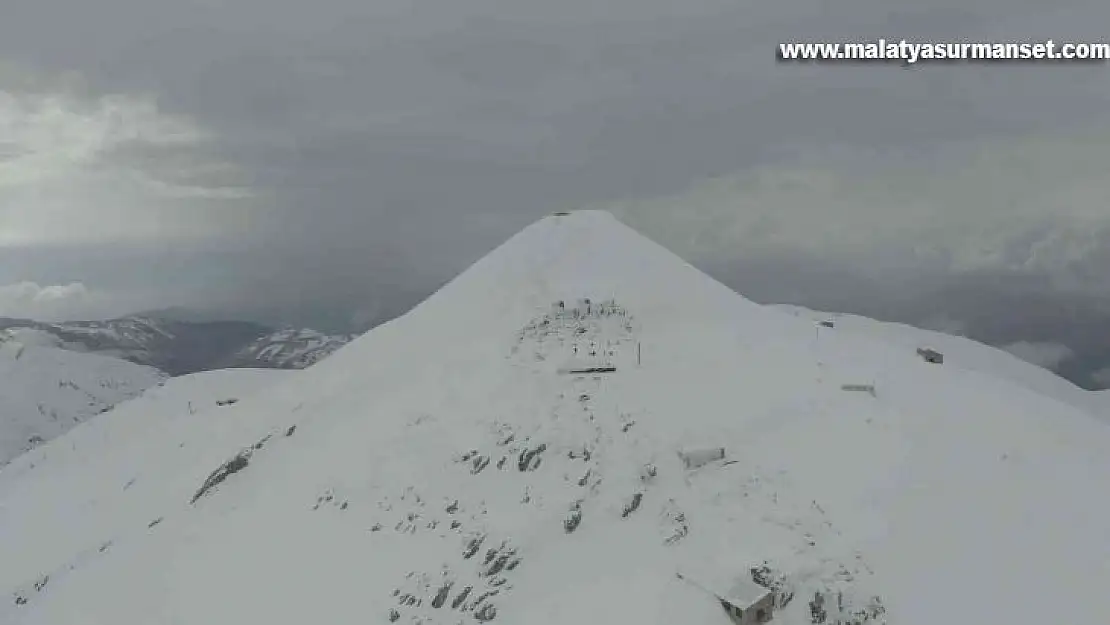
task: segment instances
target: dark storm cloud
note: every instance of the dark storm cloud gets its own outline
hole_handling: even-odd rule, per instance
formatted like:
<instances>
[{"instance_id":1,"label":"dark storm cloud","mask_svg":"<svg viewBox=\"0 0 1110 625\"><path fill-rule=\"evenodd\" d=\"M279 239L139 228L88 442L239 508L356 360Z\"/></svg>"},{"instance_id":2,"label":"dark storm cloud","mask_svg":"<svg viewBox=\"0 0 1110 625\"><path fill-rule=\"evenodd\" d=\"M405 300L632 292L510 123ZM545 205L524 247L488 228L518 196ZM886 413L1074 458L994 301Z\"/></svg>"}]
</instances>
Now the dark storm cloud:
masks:
<instances>
[{"instance_id":1,"label":"dark storm cloud","mask_svg":"<svg viewBox=\"0 0 1110 625\"><path fill-rule=\"evenodd\" d=\"M65 93L62 102L16 99L9 112L15 127L32 128L14 140L0 136L0 160L17 164L0 183L0 283L66 284L75 280L134 302L218 307L270 318L334 319L391 314L430 290L524 225L550 210L602 205L754 297L890 311L887 316L918 314L921 302L887 287L907 278L935 281L930 292L946 289L945 310L975 326L991 307L979 290L955 288L971 280L999 285L998 302L1019 291L1006 277L1020 270L1045 302L1101 301L1108 291L1098 265L1110 256L1102 234L1109 218L1091 212L1107 190L1094 166L1106 160L1105 65L812 64L776 62L775 45L782 41L878 38L924 40L1099 39L1110 16L1110 4L1074 0L1048 8L1031 0L915 3L851 0L841 3L629 0L612 2L280 1L13 0L0 26L0 89L15 95ZM727 192L705 191L718 178L741 180ZM1026 151L1046 153L1044 160L1013 159ZM88 149L72 155L73 135Z\"/></svg>"}]
</instances>

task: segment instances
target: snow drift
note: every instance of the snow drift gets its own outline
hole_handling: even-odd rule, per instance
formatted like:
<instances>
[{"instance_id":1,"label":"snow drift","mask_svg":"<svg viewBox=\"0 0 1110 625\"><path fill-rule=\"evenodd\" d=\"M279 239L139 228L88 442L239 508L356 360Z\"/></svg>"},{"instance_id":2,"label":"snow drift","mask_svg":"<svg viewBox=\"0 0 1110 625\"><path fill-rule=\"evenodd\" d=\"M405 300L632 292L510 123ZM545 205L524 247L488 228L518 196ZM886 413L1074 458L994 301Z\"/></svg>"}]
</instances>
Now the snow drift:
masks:
<instances>
[{"instance_id":1,"label":"snow drift","mask_svg":"<svg viewBox=\"0 0 1110 625\"><path fill-rule=\"evenodd\" d=\"M831 333L816 342L813 321L747 301L601 212L549 217L522 231L408 314L368 333L316 365L234 403L175 418L173 427L141 428L142 416L118 410L43 447L33 469L21 457L18 471L0 474L0 589L0 622L26 625L300 623L598 623L724 625L729 617L709 590L747 579L774 593L774 623L1008 624L1100 624L1110 621L1110 506L1099 495L1110 472L1110 429L1074 406L982 372L925 363L907 346L854 333ZM564 365L581 360L606 362L611 371L574 374ZM95 524L58 520L57 510L95 510ZM876 394L843 392L844 385L873 385ZM134 449L124 470L114 449Z\"/></svg>"}]
</instances>

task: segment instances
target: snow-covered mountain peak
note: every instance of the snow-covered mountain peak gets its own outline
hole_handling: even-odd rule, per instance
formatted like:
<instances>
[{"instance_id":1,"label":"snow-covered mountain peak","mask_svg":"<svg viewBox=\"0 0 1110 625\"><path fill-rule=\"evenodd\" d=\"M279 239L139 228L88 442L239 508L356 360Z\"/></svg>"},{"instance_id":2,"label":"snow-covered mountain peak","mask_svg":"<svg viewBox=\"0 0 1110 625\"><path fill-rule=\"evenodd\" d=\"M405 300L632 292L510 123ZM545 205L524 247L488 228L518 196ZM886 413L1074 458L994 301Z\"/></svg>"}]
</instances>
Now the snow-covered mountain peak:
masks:
<instances>
[{"instance_id":1,"label":"snow-covered mountain peak","mask_svg":"<svg viewBox=\"0 0 1110 625\"><path fill-rule=\"evenodd\" d=\"M561 303L567 312L612 305L655 327L655 333L679 327L694 349L698 337L720 331L714 342L728 341L737 335L757 336L772 328L809 327L789 316L764 308L742 297L603 211L586 210L547 216L514 235L408 313L363 336L321 365L334 372L384 364L374 356L384 350L413 367L434 368L439 360L473 357L481 359L504 350L506 342L530 323L538 323Z\"/></svg>"},{"instance_id":2,"label":"snow-covered mountain peak","mask_svg":"<svg viewBox=\"0 0 1110 625\"><path fill-rule=\"evenodd\" d=\"M38 450L37 465L16 477L0 474L0 534L19 539L0 542L0 583L13 600L0 606L0 622L27 625L146 623L402 623L407 625L604 623L724 625L731 621L721 602L782 624L1105 623L1110 575L1110 507L1096 497L1110 471L1110 430L1076 408L991 374L926 362L908 345L832 327L745 300L605 214L586 212L546 218L506 242L410 313L368 333L323 362L236 402L220 401L143 434L157 452L121 469L107 459L147 411L116 412ZM55 532L36 530L62 510L81 517L59 547Z\"/></svg>"},{"instance_id":3,"label":"snow-covered mountain peak","mask_svg":"<svg viewBox=\"0 0 1110 625\"><path fill-rule=\"evenodd\" d=\"M647 239L604 211L579 211L568 214L548 216L526 228L479 261L425 302L420 308L438 308L441 315L448 316L469 312L498 323L510 320L517 321L560 300L570 303L587 297L599 301L618 297L642 315L667 314L685 318L709 315L719 317L744 307L745 300L659 245ZM753 310L758 307L748 302L746 308Z\"/></svg>"}]
</instances>

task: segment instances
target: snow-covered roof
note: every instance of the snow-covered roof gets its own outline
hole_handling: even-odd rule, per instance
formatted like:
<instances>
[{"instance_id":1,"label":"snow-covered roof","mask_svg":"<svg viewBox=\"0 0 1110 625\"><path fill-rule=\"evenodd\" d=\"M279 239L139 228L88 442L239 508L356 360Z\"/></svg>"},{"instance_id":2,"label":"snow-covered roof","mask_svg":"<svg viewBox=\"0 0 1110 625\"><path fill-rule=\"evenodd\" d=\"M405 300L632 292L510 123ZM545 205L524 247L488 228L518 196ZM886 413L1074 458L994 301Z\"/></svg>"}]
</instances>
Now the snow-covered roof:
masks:
<instances>
[{"instance_id":1,"label":"snow-covered roof","mask_svg":"<svg viewBox=\"0 0 1110 625\"><path fill-rule=\"evenodd\" d=\"M730 603L742 608L753 604L767 596L772 591L745 578L737 578L730 586L725 594L720 596Z\"/></svg>"},{"instance_id":2,"label":"snow-covered roof","mask_svg":"<svg viewBox=\"0 0 1110 625\"><path fill-rule=\"evenodd\" d=\"M740 574L728 575L715 571L711 568L692 573L689 569L678 571L678 577L708 593L737 607L745 608L757 602L767 596L772 591L757 584Z\"/></svg>"}]
</instances>

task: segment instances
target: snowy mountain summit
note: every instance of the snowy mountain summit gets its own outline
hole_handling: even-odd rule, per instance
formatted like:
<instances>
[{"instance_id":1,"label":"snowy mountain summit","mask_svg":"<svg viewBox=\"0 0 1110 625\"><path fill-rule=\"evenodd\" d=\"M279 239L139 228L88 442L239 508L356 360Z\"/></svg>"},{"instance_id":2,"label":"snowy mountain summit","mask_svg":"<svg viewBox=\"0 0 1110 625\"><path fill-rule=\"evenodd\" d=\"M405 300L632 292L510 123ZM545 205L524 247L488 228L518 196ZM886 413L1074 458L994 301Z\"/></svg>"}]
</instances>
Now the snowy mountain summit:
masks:
<instances>
[{"instance_id":1,"label":"snowy mountain summit","mask_svg":"<svg viewBox=\"0 0 1110 625\"><path fill-rule=\"evenodd\" d=\"M739 623L1095 625L1110 622L1110 507L1100 495L1110 472L1110 429L1073 406L982 373L926 362L911 348L833 329L741 297L602 212L580 212L544 218L503 244L408 314L373 330L318 364L233 404L207 408L135 439L126 437L128 413L90 423L22 457L0 476L0 622L26 625L299 623L721 625ZM158 454L110 453L154 445ZM80 521L56 521L80 510Z\"/></svg>"}]
</instances>

